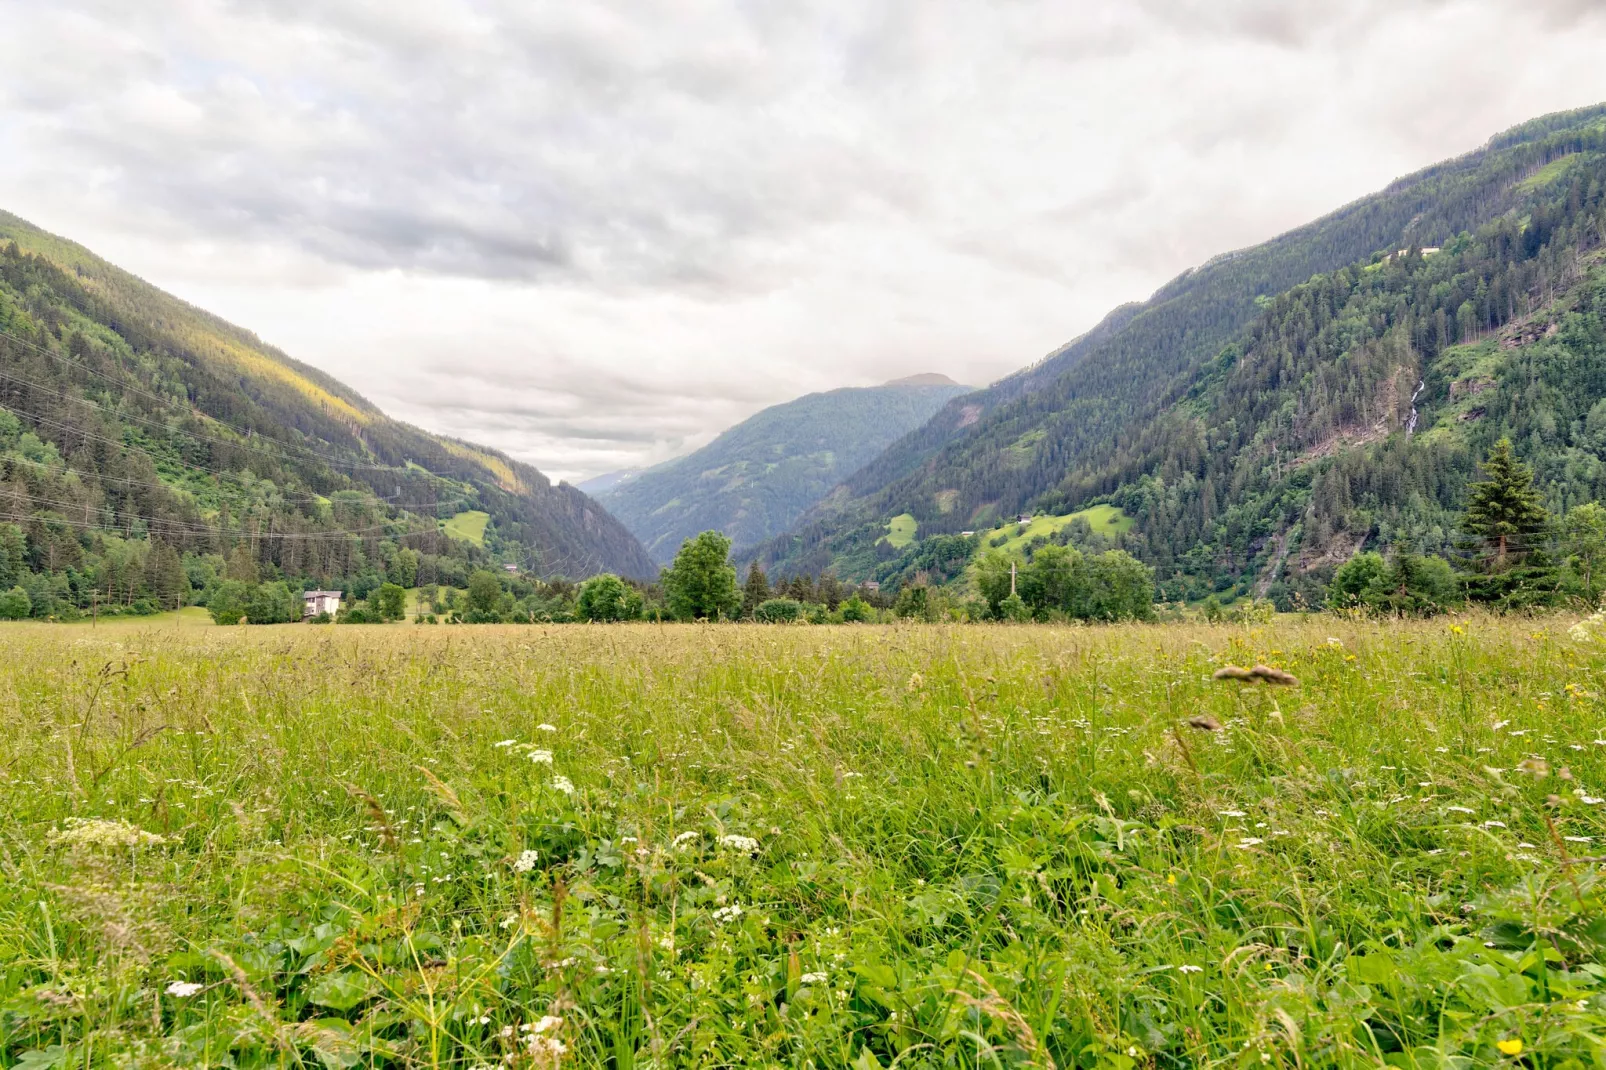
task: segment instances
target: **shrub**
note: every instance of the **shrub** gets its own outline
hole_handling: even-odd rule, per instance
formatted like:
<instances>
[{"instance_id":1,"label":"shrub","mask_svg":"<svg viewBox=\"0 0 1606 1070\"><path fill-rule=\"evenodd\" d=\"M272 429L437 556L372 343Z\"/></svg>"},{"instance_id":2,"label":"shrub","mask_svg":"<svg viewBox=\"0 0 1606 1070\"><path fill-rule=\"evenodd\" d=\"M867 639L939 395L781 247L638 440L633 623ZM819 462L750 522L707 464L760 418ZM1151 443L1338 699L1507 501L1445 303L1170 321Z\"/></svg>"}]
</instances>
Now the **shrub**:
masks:
<instances>
[{"instance_id":1,"label":"shrub","mask_svg":"<svg viewBox=\"0 0 1606 1070\"><path fill-rule=\"evenodd\" d=\"M283 581L259 584L251 591L247 600L246 615L251 624L285 623L298 620L301 616L301 601Z\"/></svg>"},{"instance_id":2,"label":"shrub","mask_svg":"<svg viewBox=\"0 0 1606 1070\"><path fill-rule=\"evenodd\" d=\"M1032 619L1032 613L1018 594L1010 594L1000 601L997 612L999 619L1014 622L1023 622Z\"/></svg>"},{"instance_id":3,"label":"shrub","mask_svg":"<svg viewBox=\"0 0 1606 1070\"><path fill-rule=\"evenodd\" d=\"M405 589L396 583L387 582L381 585L369 598L376 612L383 620L397 621L405 619L405 606L406 596Z\"/></svg>"},{"instance_id":4,"label":"shrub","mask_svg":"<svg viewBox=\"0 0 1606 1070\"><path fill-rule=\"evenodd\" d=\"M858 595L854 595L839 605L839 613L843 622L848 623L868 622L874 618L874 609Z\"/></svg>"},{"instance_id":5,"label":"shrub","mask_svg":"<svg viewBox=\"0 0 1606 1070\"><path fill-rule=\"evenodd\" d=\"M614 574L603 574L587 580L581 587L576 602L576 616L581 620L593 622L611 622L633 620L640 617L642 601L640 595Z\"/></svg>"},{"instance_id":6,"label":"shrub","mask_svg":"<svg viewBox=\"0 0 1606 1070\"><path fill-rule=\"evenodd\" d=\"M466 601L466 617L472 622L483 622L499 620L498 606L502 592L500 579L492 572L485 570L480 570L473 573L469 579Z\"/></svg>"},{"instance_id":7,"label":"shrub","mask_svg":"<svg viewBox=\"0 0 1606 1070\"><path fill-rule=\"evenodd\" d=\"M766 623L785 623L797 621L803 612L803 605L798 601L788 598L765 600L756 607L754 615L756 620Z\"/></svg>"},{"instance_id":8,"label":"shrub","mask_svg":"<svg viewBox=\"0 0 1606 1070\"><path fill-rule=\"evenodd\" d=\"M250 585L238 580L223 580L214 590L206 605L208 611L214 622L221 625L237 623L241 618L246 617L251 591Z\"/></svg>"},{"instance_id":9,"label":"shrub","mask_svg":"<svg viewBox=\"0 0 1606 1070\"><path fill-rule=\"evenodd\" d=\"M1398 552L1389 563L1377 552L1363 552L1355 555L1337 570L1329 586L1327 598L1329 607L1341 609L1361 609L1369 612L1415 616L1430 616L1459 606L1464 601L1460 586L1448 563L1441 558Z\"/></svg>"},{"instance_id":10,"label":"shrub","mask_svg":"<svg viewBox=\"0 0 1606 1070\"><path fill-rule=\"evenodd\" d=\"M32 602L26 590L19 586L15 586L0 595L0 619L11 620L19 620L28 618L32 612Z\"/></svg>"}]
</instances>

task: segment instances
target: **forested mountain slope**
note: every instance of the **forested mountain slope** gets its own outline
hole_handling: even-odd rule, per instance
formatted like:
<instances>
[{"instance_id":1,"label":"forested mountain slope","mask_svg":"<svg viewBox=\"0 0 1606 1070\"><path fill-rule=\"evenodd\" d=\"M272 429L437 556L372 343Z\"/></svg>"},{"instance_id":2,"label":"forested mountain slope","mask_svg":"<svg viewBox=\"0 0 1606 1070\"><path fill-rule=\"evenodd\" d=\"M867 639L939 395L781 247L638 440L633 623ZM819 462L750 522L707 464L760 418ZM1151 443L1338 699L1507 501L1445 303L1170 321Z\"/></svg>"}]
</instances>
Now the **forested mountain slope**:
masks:
<instances>
[{"instance_id":1,"label":"forested mountain slope","mask_svg":"<svg viewBox=\"0 0 1606 1070\"><path fill-rule=\"evenodd\" d=\"M1142 305L1121 307L1094 330L1039 363L983 391L953 399L936 417L870 462L787 533L752 554L772 569L811 570L893 556L896 550L881 539L891 518L909 513L925 535L985 528L999 518L1046 507L1064 511L1114 493L1138 472L1130 464L1135 437L1175 424L1191 394L1193 420L1202 419L1201 378L1229 368L1280 296L1310 279L1400 248L1436 248L1502 219L1524 234L1531 206L1553 197L1557 182L1589 172L1606 142L1606 106L1536 120L1494 138L1482 149L1397 181L1384 190L1264 245L1219 257L1169 283ZM1173 471L1203 480L1202 460L1176 439ZM1508 299L1521 316L1537 308L1546 295L1525 291ZM1238 501L1242 485L1211 486L1220 506ZM1238 426L1233 435L1253 437L1260 428Z\"/></svg>"},{"instance_id":2,"label":"forested mountain slope","mask_svg":"<svg viewBox=\"0 0 1606 1070\"><path fill-rule=\"evenodd\" d=\"M947 400L970 390L939 375L921 375L871 388L848 388L810 395L763 410L695 452L630 477L596 495L640 539L658 560L668 562L685 539L705 530L721 530L739 546L752 545L779 534L843 480L901 436L928 420Z\"/></svg>"},{"instance_id":3,"label":"forested mountain slope","mask_svg":"<svg viewBox=\"0 0 1606 1070\"><path fill-rule=\"evenodd\" d=\"M0 586L11 587L20 568L65 606L92 598L127 598L150 587L148 573L183 565L193 571L243 545L262 576L359 591L397 573L397 554L404 549L402 578L451 583L474 567L505 561L547 574L581 575L607 570L648 577L656 570L629 531L577 490L552 484L533 468L477 446L429 434L389 418L346 386L260 342L255 336L165 294L75 245L0 213L0 525L24 546L0 563ZM440 522L461 513L489 515L479 543L448 535Z\"/></svg>"},{"instance_id":4,"label":"forested mountain slope","mask_svg":"<svg viewBox=\"0 0 1606 1070\"><path fill-rule=\"evenodd\" d=\"M1116 439L1094 464L1070 471L1041 501L1051 507L1104 495L1137 519L1133 547L1156 566L1175 597L1236 581L1243 592L1314 598L1327 569L1367 545L1460 557L1459 516L1478 463L1500 437L1509 437L1534 471L1552 514L1606 494L1606 146L1606 135L1586 149L1548 161L1517 184L1512 210L1433 251L1414 248L1319 276L1272 301L1243 337L1198 373L1184 396L1161 416Z\"/></svg>"}]
</instances>

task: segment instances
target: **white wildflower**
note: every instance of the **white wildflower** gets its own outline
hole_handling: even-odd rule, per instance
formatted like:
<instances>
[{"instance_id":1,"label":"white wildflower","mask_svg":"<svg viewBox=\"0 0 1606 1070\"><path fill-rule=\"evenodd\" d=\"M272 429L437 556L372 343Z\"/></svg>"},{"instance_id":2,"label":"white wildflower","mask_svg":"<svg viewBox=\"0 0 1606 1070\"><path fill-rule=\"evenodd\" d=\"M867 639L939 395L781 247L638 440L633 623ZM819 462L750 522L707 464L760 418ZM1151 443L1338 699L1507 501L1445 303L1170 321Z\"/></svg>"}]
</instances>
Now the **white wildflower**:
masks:
<instances>
[{"instance_id":1,"label":"white wildflower","mask_svg":"<svg viewBox=\"0 0 1606 1070\"><path fill-rule=\"evenodd\" d=\"M561 1026L563 1021L561 1017L546 1015L541 1018L534 1024L532 1028L535 1033L540 1034L551 1031Z\"/></svg>"},{"instance_id":2,"label":"white wildflower","mask_svg":"<svg viewBox=\"0 0 1606 1070\"><path fill-rule=\"evenodd\" d=\"M1203 968L1199 966L1191 964L1184 964L1177 967L1178 971L1185 974L1190 973L1198 973L1203 972Z\"/></svg>"},{"instance_id":3,"label":"white wildflower","mask_svg":"<svg viewBox=\"0 0 1606 1070\"><path fill-rule=\"evenodd\" d=\"M829 978L826 972L811 972L802 975L800 978L801 983L806 984L822 984Z\"/></svg>"},{"instance_id":4,"label":"white wildflower","mask_svg":"<svg viewBox=\"0 0 1606 1070\"><path fill-rule=\"evenodd\" d=\"M1237 846L1245 849L1262 844L1264 842L1262 839L1254 837L1246 837L1241 839Z\"/></svg>"},{"instance_id":5,"label":"white wildflower","mask_svg":"<svg viewBox=\"0 0 1606 1070\"><path fill-rule=\"evenodd\" d=\"M553 755L552 751L543 749L537 749L529 751L528 758L532 763L553 765Z\"/></svg>"},{"instance_id":6,"label":"white wildflower","mask_svg":"<svg viewBox=\"0 0 1606 1070\"><path fill-rule=\"evenodd\" d=\"M720 843L735 850L749 854L756 853L760 847L757 840L751 837L739 835L725 835L720 837Z\"/></svg>"},{"instance_id":7,"label":"white wildflower","mask_svg":"<svg viewBox=\"0 0 1606 1070\"><path fill-rule=\"evenodd\" d=\"M514 871L520 873L528 872L535 868L539 855L535 850L524 850L514 862L513 867Z\"/></svg>"},{"instance_id":8,"label":"white wildflower","mask_svg":"<svg viewBox=\"0 0 1606 1070\"><path fill-rule=\"evenodd\" d=\"M1606 624L1606 610L1601 610L1572 626L1568 631L1569 638L1578 643L1589 643L1595 640L1603 624Z\"/></svg>"},{"instance_id":9,"label":"white wildflower","mask_svg":"<svg viewBox=\"0 0 1606 1070\"><path fill-rule=\"evenodd\" d=\"M505 739L493 744L497 748L509 748L517 745L518 740L512 739Z\"/></svg>"},{"instance_id":10,"label":"white wildflower","mask_svg":"<svg viewBox=\"0 0 1606 1070\"><path fill-rule=\"evenodd\" d=\"M175 981L165 988L166 994L179 998L190 998L203 990L204 985L195 982Z\"/></svg>"},{"instance_id":11,"label":"white wildflower","mask_svg":"<svg viewBox=\"0 0 1606 1070\"><path fill-rule=\"evenodd\" d=\"M1246 816L1246 813L1240 810L1224 810L1218 812L1220 816L1235 818L1242 818Z\"/></svg>"},{"instance_id":12,"label":"white wildflower","mask_svg":"<svg viewBox=\"0 0 1606 1070\"><path fill-rule=\"evenodd\" d=\"M49 838L52 843L75 847L128 848L162 845L166 842L162 836L148 832L121 820L68 818L64 823L64 827L52 833Z\"/></svg>"},{"instance_id":13,"label":"white wildflower","mask_svg":"<svg viewBox=\"0 0 1606 1070\"><path fill-rule=\"evenodd\" d=\"M1567 842L1582 843L1586 844L1592 842L1592 837L1576 836L1566 836L1562 838Z\"/></svg>"},{"instance_id":14,"label":"white wildflower","mask_svg":"<svg viewBox=\"0 0 1606 1070\"><path fill-rule=\"evenodd\" d=\"M1482 827L1489 828L1498 828L1503 829L1507 827L1502 821L1490 820L1483 823Z\"/></svg>"},{"instance_id":15,"label":"white wildflower","mask_svg":"<svg viewBox=\"0 0 1606 1070\"><path fill-rule=\"evenodd\" d=\"M743 912L742 907L738 904L731 904L731 905L717 909L713 912L713 916L716 922L722 923L735 920L739 918Z\"/></svg>"},{"instance_id":16,"label":"white wildflower","mask_svg":"<svg viewBox=\"0 0 1606 1070\"><path fill-rule=\"evenodd\" d=\"M556 733L558 730L556 726L545 723L537 725L538 730L541 731L551 733Z\"/></svg>"},{"instance_id":17,"label":"white wildflower","mask_svg":"<svg viewBox=\"0 0 1606 1070\"><path fill-rule=\"evenodd\" d=\"M567 795L573 795L575 791L573 783L566 777L562 775L554 775L552 782L552 788Z\"/></svg>"},{"instance_id":18,"label":"white wildflower","mask_svg":"<svg viewBox=\"0 0 1606 1070\"><path fill-rule=\"evenodd\" d=\"M1475 810L1466 807L1458 806L1450 806L1446 808L1448 812L1452 812L1466 814L1474 814Z\"/></svg>"},{"instance_id":19,"label":"white wildflower","mask_svg":"<svg viewBox=\"0 0 1606 1070\"><path fill-rule=\"evenodd\" d=\"M555 1038L538 1035L530 1035L527 1046L531 1055L539 1057L543 1056L550 1057L555 1064L557 1057L568 1051L565 1043Z\"/></svg>"},{"instance_id":20,"label":"white wildflower","mask_svg":"<svg viewBox=\"0 0 1606 1070\"><path fill-rule=\"evenodd\" d=\"M699 839L701 834L697 831L689 830L676 835L672 841L672 847L676 849L684 849L693 841Z\"/></svg>"}]
</instances>

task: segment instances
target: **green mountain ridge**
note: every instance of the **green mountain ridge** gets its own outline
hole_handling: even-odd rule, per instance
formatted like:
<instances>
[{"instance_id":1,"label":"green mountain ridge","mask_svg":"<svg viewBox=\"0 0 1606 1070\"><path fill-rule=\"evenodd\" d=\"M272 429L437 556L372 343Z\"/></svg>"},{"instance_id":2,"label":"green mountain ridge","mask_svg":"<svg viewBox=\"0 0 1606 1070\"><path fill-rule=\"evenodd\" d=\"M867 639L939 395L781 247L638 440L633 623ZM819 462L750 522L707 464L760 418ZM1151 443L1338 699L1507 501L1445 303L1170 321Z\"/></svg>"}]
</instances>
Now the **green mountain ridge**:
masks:
<instances>
[{"instance_id":1,"label":"green mountain ridge","mask_svg":"<svg viewBox=\"0 0 1606 1070\"><path fill-rule=\"evenodd\" d=\"M704 530L722 530L738 546L753 545L775 536L895 439L924 422L951 397L971 391L944 376L928 373L865 388L847 388L812 394L764 410L726 431L704 448L613 483L597 492L598 498L636 535L656 559L667 562L685 540Z\"/></svg>"},{"instance_id":2,"label":"green mountain ridge","mask_svg":"<svg viewBox=\"0 0 1606 1070\"><path fill-rule=\"evenodd\" d=\"M0 565L0 572L25 571L62 606L104 599L114 557L127 569L154 568L150 561L223 557L243 545L262 574L291 582L361 590L395 574L399 550L413 578L453 582L473 569L506 562L538 574L579 576L607 570L647 578L657 571L636 540L606 511L574 488L553 484L536 469L483 446L429 433L390 418L346 385L262 342L253 334L165 293L71 242L0 212L0 526L13 525L23 533L22 560ZM489 516L483 547L450 536L442 522L474 510ZM116 581L128 601L150 584Z\"/></svg>"},{"instance_id":3,"label":"green mountain ridge","mask_svg":"<svg viewBox=\"0 0 1606 1070\"><path fill-rule=\"evenodd\" d=\"M1256 496L1273 493L1244 454L1271 466L1272 481L1320 480L1328 471L1377 468L1376 451L1407 449L1418 465L1434 442L1453 437L1460 453L1436 456L1444 483L1359 492L1373 513L1417 517L1407 528L1427 548L1448 543L1422 534L1430 512L1442 529L1482 441L1527 426L1523 420L1480 418L1438 429L1450 374L1440 359L1471 360L1453 346L1481 344L1520 321L1559 313L1558 301L1590 304L1575 288L1584 283L1549 264L1558 255L1587 257L1598 241L1591 228L1606 149L1606 105L1536 120L1494 138L1481 149L1398 180L1381 192L1260 246L1220 256L1170 282L1145 303L1120 307L1088 334L985 390L953 398L937 415L866 465L785 534L748 553L774 572L834 570L851 578L887 572L897 551L878 541L891 517L909 513L924 537L988 528L1017 512L1067 513L1097 501L1115 502L1138 521L1124 543L1174 579L1173 591L1255 574L1266 588L1266 559L1299 550L1303 571L1327 565L1361 541L1393 542L1396 529L1318 509L1308 530L1293 498L1277 513ZM1299 378L1245 379L1253 357L1292 335L1287 315L1316 331L1278 359L1299 369ZM1417 425L1408 435L1401 421L1420 379ZM1544 474L1556 479L1534 443L1518 443ZM1399 350L1384 376L1375 353L1391 344ZM1326 286L1330 304L1314 309L1311 287ZM1588 379L1563 388L1597 396ZM1436 507L1407 507L1412 493ZM1500 352L1526 348L1525 335Z\"/></svg>"}]
</instances>

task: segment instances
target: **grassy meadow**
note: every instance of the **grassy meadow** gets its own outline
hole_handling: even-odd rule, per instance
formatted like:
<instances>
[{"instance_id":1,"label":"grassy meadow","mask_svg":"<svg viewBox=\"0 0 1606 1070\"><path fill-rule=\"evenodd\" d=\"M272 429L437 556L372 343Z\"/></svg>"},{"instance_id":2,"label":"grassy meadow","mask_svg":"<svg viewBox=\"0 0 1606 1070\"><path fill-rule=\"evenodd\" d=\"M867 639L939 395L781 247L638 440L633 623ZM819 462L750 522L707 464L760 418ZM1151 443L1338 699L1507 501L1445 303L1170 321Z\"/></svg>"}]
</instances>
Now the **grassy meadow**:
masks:
<instances>
[{"instance_id":1,"label":"grassy meadow","mask_svg":"<svg viewBox=\"0 0 1606 1070\"><path fill-rule=\"evenodd\" d=\"M1378 623L1315 617L1264 626L719 626L369 627L4 626L0 637L0 1067L763 1067L1600 1066L1606 1063L1606 924L1600 874L1606 850L1606 646L1570 637L1567 618ZM1296 675L1294 687L1212 680L1215 669L1264 663Z\"/></svg>"}]
</instances>

